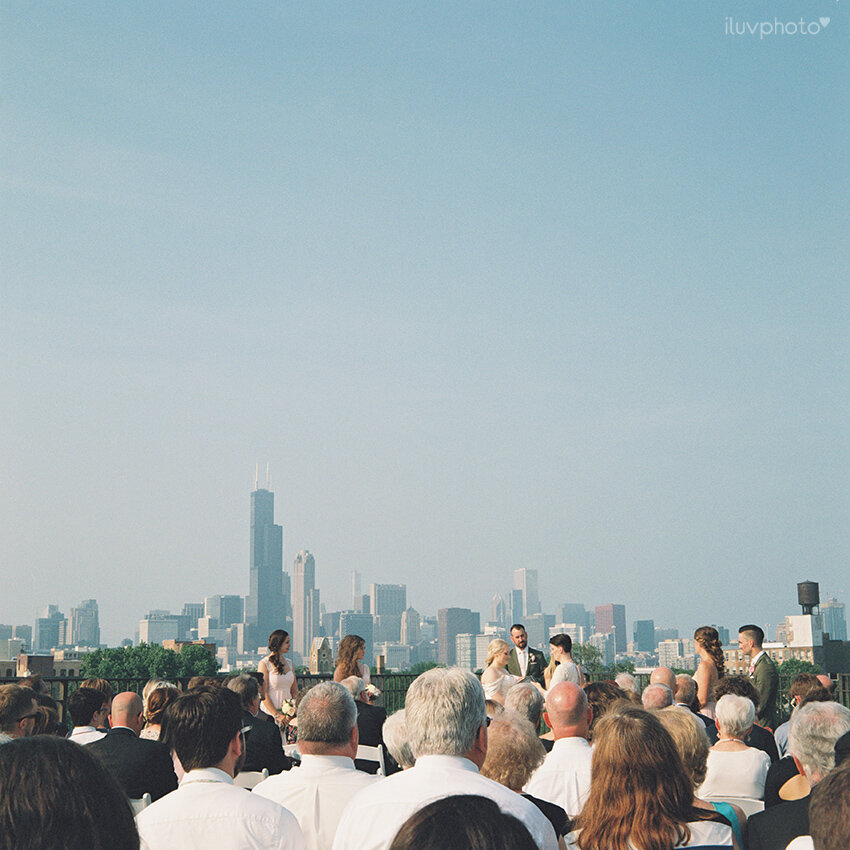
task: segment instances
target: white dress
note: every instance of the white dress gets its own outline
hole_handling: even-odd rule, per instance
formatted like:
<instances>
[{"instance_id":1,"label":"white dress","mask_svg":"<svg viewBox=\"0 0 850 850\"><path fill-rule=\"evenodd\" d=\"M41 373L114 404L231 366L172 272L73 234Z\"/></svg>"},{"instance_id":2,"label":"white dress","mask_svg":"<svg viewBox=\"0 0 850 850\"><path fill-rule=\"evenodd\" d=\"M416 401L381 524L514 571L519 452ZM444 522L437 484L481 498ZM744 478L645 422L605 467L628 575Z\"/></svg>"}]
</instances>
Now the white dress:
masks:
<instances>
[{"instance_id":1,"label":"white dress","mask_svg":"<svg viewBox=\"0 0 850 850\"><path fill-rule=\"evenodd\" d=\"M745 750L735 751L725 751L709 750L706 777L703 783L696 791L696 795L701 798L724 797L738 797L763 800L766 776L771 763L770 757L760 749L749 747Z\"/></svg>"},{"instance_id":2,"label":"white dress","mask_svg":"<svg viewBox=\"0 0 850 850\"><path fill-rule=\"evenodd\" d=\"M504 697L509 689L519 681L519 677L513 675L506 672L499 678L490 683L482 683L485 695L485 699L491 699L499 693Z\"/></svg>"},{"instance_id":3,"label":"white dress","mask_svg":"<svg viewBox=\"0 0 850 850\"><path fill-rule=\"evenodd\" d=\"M292 699L291 689L295 679L294 671L290 663L285 659L283 660L284 668L284 674L277 673L273 664L268 657L264 659L266 667L266 689L267 697L275 708L279 710L284 701ZM269 713L265 705L261 703L261 708L265 713Z\"/></svg>"}]
</instances>

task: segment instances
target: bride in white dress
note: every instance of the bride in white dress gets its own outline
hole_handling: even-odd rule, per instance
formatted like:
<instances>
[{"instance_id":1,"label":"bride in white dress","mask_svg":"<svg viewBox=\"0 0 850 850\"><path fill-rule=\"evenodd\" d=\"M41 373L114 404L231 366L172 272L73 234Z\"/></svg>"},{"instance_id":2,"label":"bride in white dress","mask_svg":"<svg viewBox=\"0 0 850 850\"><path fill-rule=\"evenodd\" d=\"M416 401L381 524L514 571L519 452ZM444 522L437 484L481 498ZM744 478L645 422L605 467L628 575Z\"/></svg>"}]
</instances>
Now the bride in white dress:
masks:
<instances>
[{"instance_id":1,"label":"bride in white dress","mask_svg":"<svg viewBox=\"0 0 850 850\"><path fill-rule=\"evenodd\" d=\"M481 682L484 689L485 698L489 699L504 705L505 697L508 690L519 681L519 677L513 675L507 672L506 667L510 657L511 649L508 643L501 639L494 639L488 646L488 651L485 668L481 676Z\"/></svg>"},{"instance_id":2,"label":"bride in white dress","mask_svg":"<svg viewBox=\"0 0 850 850\"><path fill-rule=\"evenodd\" d=\"M268 646L271 653L260 661L258 667L259 672L263 674L265 683L265 696L261 703L261 709L274 718L278 725L285 726L292 717L281 708L285 701L294 700L298 694L298 687L293 666L283 655L289 651L291 641L288 633L282 630L276 630L271 633Z\"/></svg>"}]
</instances>

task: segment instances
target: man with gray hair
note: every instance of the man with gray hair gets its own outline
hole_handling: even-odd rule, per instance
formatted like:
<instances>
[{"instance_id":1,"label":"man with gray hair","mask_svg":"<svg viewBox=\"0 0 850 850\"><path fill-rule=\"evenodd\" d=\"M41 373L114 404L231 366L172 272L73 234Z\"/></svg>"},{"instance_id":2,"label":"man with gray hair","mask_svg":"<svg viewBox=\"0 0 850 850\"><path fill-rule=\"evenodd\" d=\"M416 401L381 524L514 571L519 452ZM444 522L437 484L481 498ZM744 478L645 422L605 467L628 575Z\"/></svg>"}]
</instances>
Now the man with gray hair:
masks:
<instances>
[{"instance_id":1,"label":"man with gray hair","mask_svg":"<svg viewBox=\"0 0 850 850\"><path fill-rule=\"evenodd\" d=\"M356 795L345 809L334 840L333 850L386 850L405 821L419 809L440 798L456 795L479 795L493 800L504 813L514 816L524 824L540 850L555 850L557 842L553 827L537 808L525 798L479 774L487 749L487 720L483 688L478 679L469 672L456 668L434 668L420 675L408 689L405 708L408 739L416 764L411 768L384 779Z\"/></svg>"},{"instance_id":2,"label":"man with gray hair","mask_svg":"<svg viewBox=\"0 0 850 850\"><path fill-rule=\"evenodd\" d=\"M550 689L546 698L544 718L553 731L555 739L553 748L547 755L543 763L533 775L524 789L527 793L560 806L572 819L580 813L589 792L591 780L591 749L588 738L593 713L584 690L573 683L563 682Z\"/></svg>"},{"instance_id":3,"label":"man with gray hair","mask_svg":"<svg viewBox=\"0 0 850 850\"><path fill-rule=\"evenodd\" d=\"M301 700L298 711L298 748L302 758L300 767L269 778L255 786L253 793L267 798L283 806L296 816L306 839L308 850L330 850L342 811L353 795L364 788L378 782L378 778L357 770L354 764L358 744L357 715L354 700L345 688L335 682L322 682L307 691Z\"/></svg>"},{"instance_id":4,"label":"man with gray hair","mask_svg":"<svg viewBox=\"0 0 850 850\"><path fill-rule=\"evenodd\" d=\"M407 733L405 717L405 710L401 709L388 717L383 726L383 734L385 747L400 768L405 769L412 767L415 763L415 758L410 749Z\"/></svg>"},{"instance_id":5,"label":"man with gray hair","mask_svg":"<svg viewBox=\"0 0 850 850\"><path fill-rule=\"evenodd\" d=\"M644 708L648 710L655 709L661 709L674 705L674 693L666 684L656 683L647 686L640 697Z\"/></svg>"},{"instance_id":6,"label":"man with gray hair","mask_svg":"<svg viewBox=\"0 0 850 850\"><path fill-rule=\"evenodd\" d=\"M342 680L340 684L347 689L355 701L360 744L364 746L385 748L383 737L383 727L387 717L385 708L373 705L368 698L366 691L367 685L363 679L352 675ZM373 774L377 773L379 766L378 762L359 759L355 763L358 770Z\"/></svg>"},{"instance_id":7,"label":"man with gray hair","mask_svg":"<svg viewBox=\"0 0 850 850\"><path fill-rule=\"evenodd\" d=\"M540 691L531 682L519 682L509 689L505 698L505 708L516 712L527 719L536 730L538 726L544 709L544 698Z\"/></svg>"},{"instance_id":8,"label":"man with gray hair","mask_svg":"<svg viewBox=\"0 0 850 850\"><path fill-rule=\"evenodd\" d=\"M789 749L799 770L813 788L834 768L835 744L841 736L850 731L850 710L835 702L812 702L798 708L792 717L789 735ZM748 821L748 847L752 850L784 850L792 840L799 836L809 834L809 811L810 795L800 799L770 807L763 812L752 816Z\"/></svg>"}]
</instances>

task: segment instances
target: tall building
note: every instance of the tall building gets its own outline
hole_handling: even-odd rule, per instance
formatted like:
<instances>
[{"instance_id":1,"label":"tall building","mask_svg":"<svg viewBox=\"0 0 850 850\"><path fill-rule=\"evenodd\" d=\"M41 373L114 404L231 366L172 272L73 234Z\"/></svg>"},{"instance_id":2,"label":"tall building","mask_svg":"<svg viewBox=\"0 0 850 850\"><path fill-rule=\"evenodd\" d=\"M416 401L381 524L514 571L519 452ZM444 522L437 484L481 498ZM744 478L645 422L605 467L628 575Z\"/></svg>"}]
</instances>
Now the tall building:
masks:
<instances>
[{"instance_id":1,"label":"tall building","mask_svg":"<svg viewBox=\"0 0 850 850\"><path fill-rule=\"evenodd\" d=\"M287 601L283 595L283 528L274 523L274 494L267 489L257 489L251 495L250 573L249 593L245 601L245 620L254 633L254 642L264 644L272 630L283 628L287 618Z\"/></svg>"},{"instance_id":2,"label":"tall building","mask_svg":"<svg viewBox=\"0 0 850 850\"><path fill-rule=\"evenodd\" d=\"M445 608L438 610L438 662L446 666L454 666L456 662L456 638L458 634L478 634L480 630L480 614L464 608Z\"/></svg>"},{"instance_id":3,"label":"tall building","mask_svg":"<svg viewBox=\"0 0 850 850\"><path fill-rule=\"evenodd\" d=\"M501 594L496 593L491 599L489 615L489 622L500 626L504 629L507 625L507 607Z\"/></svg>"},{"instance_id":4,"label":"tall building","mask_svg":"<svg viewBox=\"0 0 850 850\"><path fill-rule=\"evenodd\" d=\"M308 658L313 638L317 633L320 622L320 596L315 584L315 561L313 556L308 550L302 550L295 558L292 575L292 595L293 627L292 644L293 652L297 653L303 658Z\"/></svg>"},{"instance_id":5,"label":"tall building","mask_svg":"<svg viewBox=\"0 0 850 850\"><path fill-rule=\"evenodd\" d=\"M361 574L357 571L352 571L350 575L350 588L351 602L350 600L351 609L356 612L362 612Z\"/></svg>"},{"instance_id":6,"label":"tall building","mask_svg":"<svg viewBox=\"0 0 850 850\"><path fill-rule=\"evenodd\" d=\"M596 624L596 632L604 634L613 632L615 636L615 652L620 653L626 652L627 644L625 605L607 604L595 608Z\"/></svg>"},{"instance_id":7,"label":"tall building","mask_svg":"<svg viewBox=\"0 0 850 850\"><path fill-rule=\"evenodd\" d=\"M541 612L538 591L538 571L534 569L521 568L514 570L514 590L522 592L522 616L525 618ZM513 612L516 616L517 611Z\"/></svg>"},{"instance_id":8,"label":"tall building","mask_svg":"<svg viewBox=\"0 0 850 850\"><path fill-rule=\"evenodd\" d=\"M237 595L215 595L205 598L203 616L214 619L217 623L217 628L223 629L243 621L244 611L244 603L243 598Z\"/></svg>"},{"instance_id":9,"label":"tall building","mask_svg":"<svg viewBox=\"0 0 850 850\"><path fill-rule=\"evenodd\" d=\"M592 625L589 621L589 613L583 604L573 603L563 603L559 609L560 621L566 623L572 623L582 627L586 632Z\"/></svg>"},{"instance_id":10,"label":"tall building","mask_svg":"<svg viewBox=\"0 0 850 850\"><path fill-rule=\"evenodd\" d=\"M834 598L830 598L819 606L823 624L823 631L829 634L830 639L843 641L847 641L847 625L845 615L845 604L839 602Z\"/></svg>"},{"instance_id":11,"label":"tall building","mask_svg":"<svg viewBox=\"0 0 850 850\"><path fill-rule=\"evenodd\" d=\"M52 649L64 645L66 617L59 611L58 606L51 604L42 609L39 616L35 621L32 649L36 653L43 653L48 652Z\"/></svg>"},{"instance_id":12,"label":"tall building","mask_svg":"<svg viewBox=\"0 0 850 850\"><path fill-rule=\"evenodd\" d=\"M402 614L406 609L406 585L400 584L372 584L370 590L370 609L375 622L375 643L382 643L387 642L396 643L400 642Z\"/></svg>"},{"instance_id":13,"label":"tall building","mask_svg":"<svg viewBox=\"0 0 850 850\"><path fill-rule=\"evenodd\" d=\"M420 614L413 608L408 608L402 615L401 622L400 639L400 643L407 645L412 645L417 643L420 639Z\"/></svg>"},{"instance_id":14,"label":"tall building","mask_svg":"<svg viewBox=\"0 0 850 850\"><path fill-rule=\"evenodd\" d=\"M653 620L639 620L634 622L634 651L652 653L655 649L655 628Z\"/></svg>"},{"instance_id":15,"label":"tall building","mask_svg":"<svg viewBox=\"0 0 850 850\"><path fill-rule=\"evenodd\" d=\"M99 614L97 602L93 599L82 601L79 607L70 609L70 638L67 642L74 646L98 647L100 643Z\"/></svg>"}]
</instances>

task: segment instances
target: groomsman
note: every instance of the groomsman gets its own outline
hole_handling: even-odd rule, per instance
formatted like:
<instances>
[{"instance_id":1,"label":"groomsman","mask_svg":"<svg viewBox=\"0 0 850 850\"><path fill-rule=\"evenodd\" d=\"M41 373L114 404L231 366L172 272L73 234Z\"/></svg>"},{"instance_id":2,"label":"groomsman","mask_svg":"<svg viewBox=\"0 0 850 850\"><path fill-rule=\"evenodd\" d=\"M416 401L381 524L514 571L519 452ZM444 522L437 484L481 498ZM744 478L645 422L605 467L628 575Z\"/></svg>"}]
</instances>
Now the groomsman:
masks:
<instances>
[{"instance_id":1,"label":"groomsman","mask_svg":"<svg viewBox=\"0 0 850 850\"><path fill-rule=\"evenodd\" d=\"M528 646L528 636L523 624L513 624L510 630L510 636L514 646L507 665L507 669L511 674L537 682L541 685L545 685L544 672L547 663L544 654Z\"/></svg>"},{"instance_id":2,"label":"groomsman","mask_svg":"<svg viewBox=\"0 0 850 850\"><path fill-rule=\"evenodd\" d=\"M776 729L777 717L777 701L779 678L776 665L763 650L764 633L760 626L750 624L739 627L738 642L740 651L750 658L748 676L760 694L756 718L758 723L772 730Z\"/></svg>"}]
</instances>

